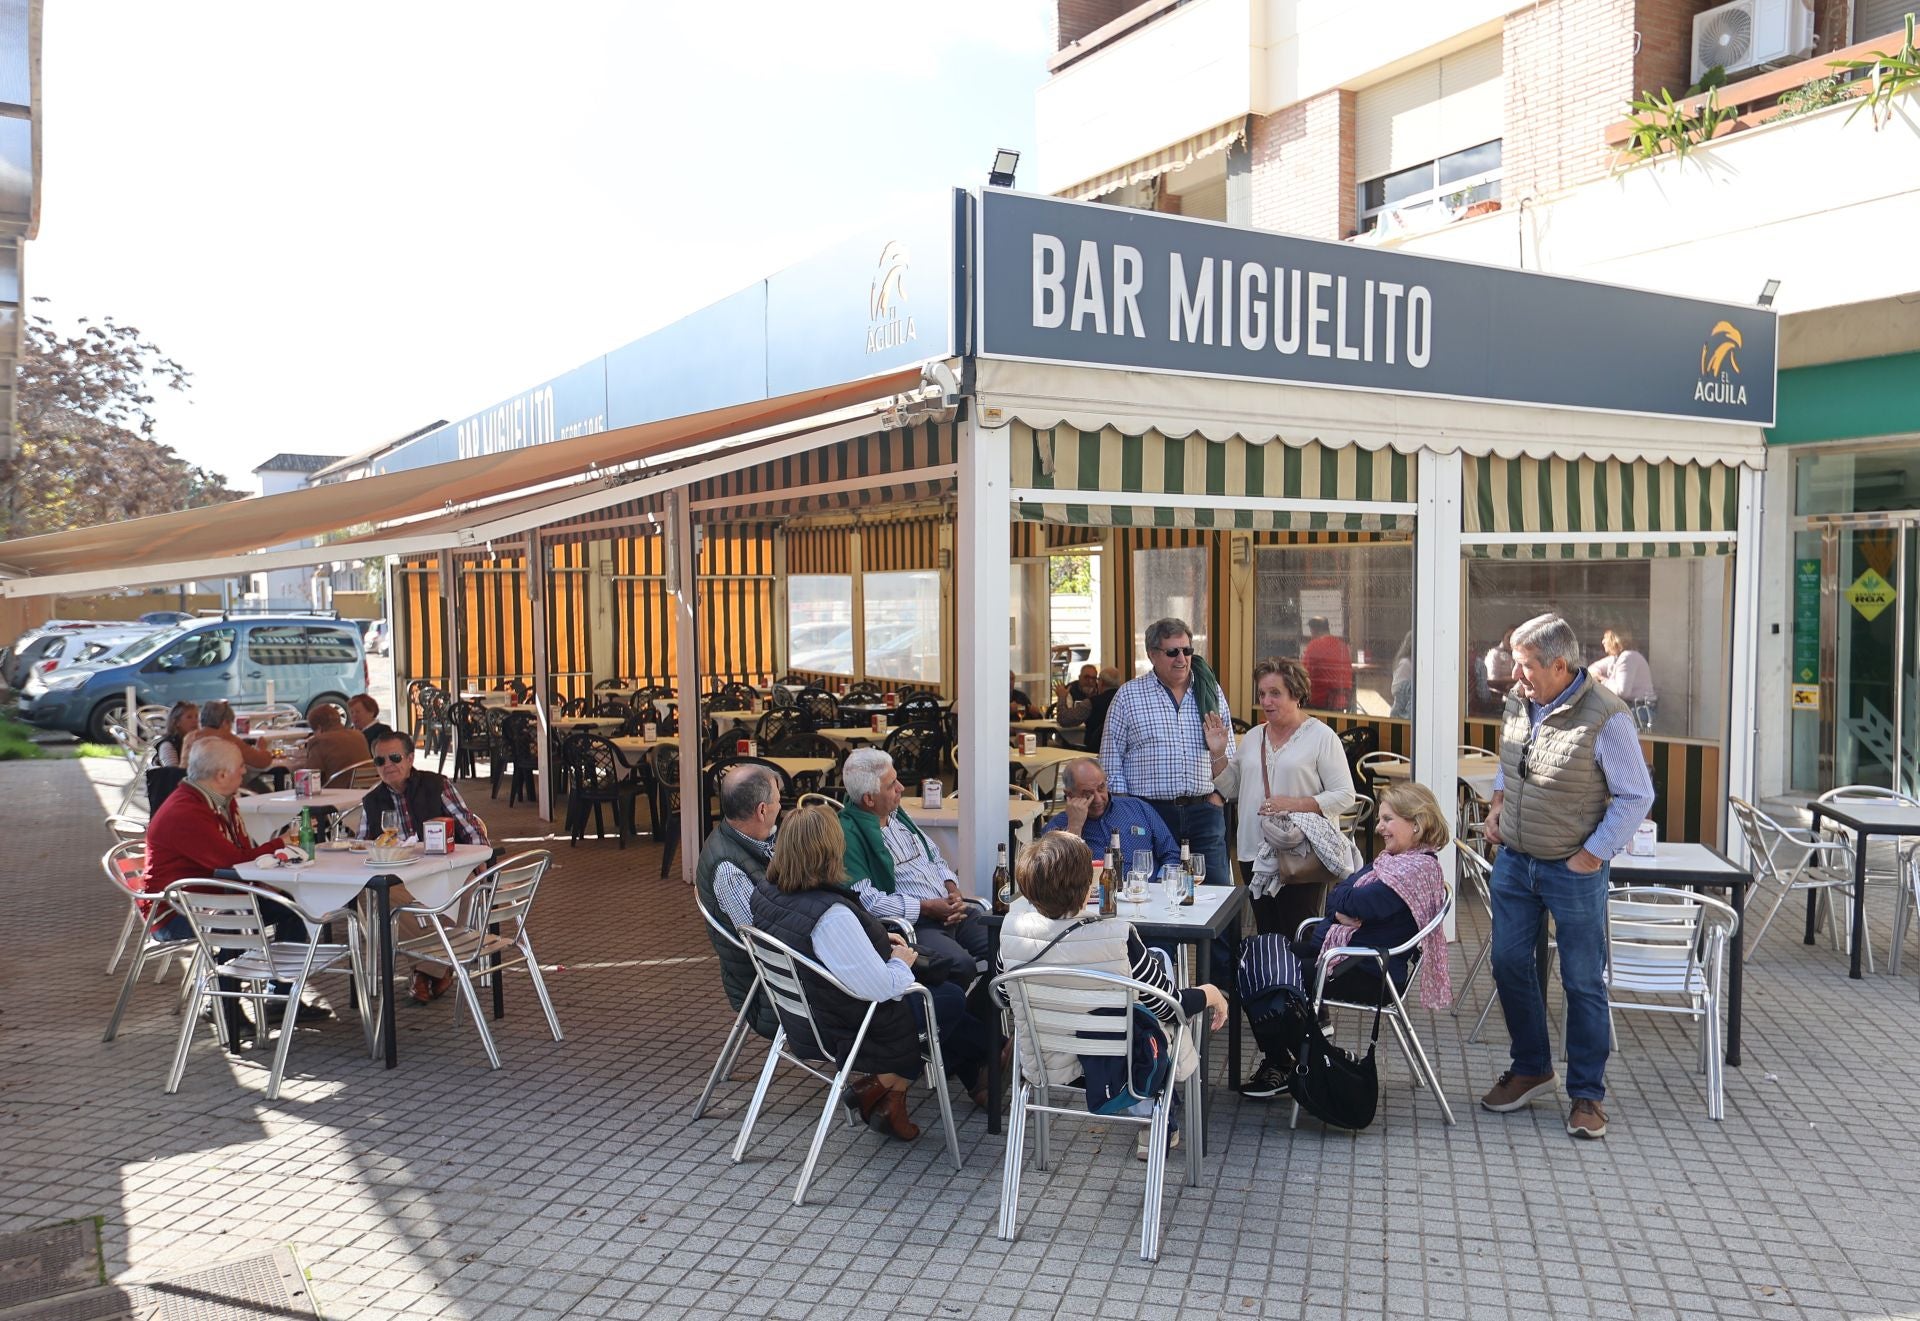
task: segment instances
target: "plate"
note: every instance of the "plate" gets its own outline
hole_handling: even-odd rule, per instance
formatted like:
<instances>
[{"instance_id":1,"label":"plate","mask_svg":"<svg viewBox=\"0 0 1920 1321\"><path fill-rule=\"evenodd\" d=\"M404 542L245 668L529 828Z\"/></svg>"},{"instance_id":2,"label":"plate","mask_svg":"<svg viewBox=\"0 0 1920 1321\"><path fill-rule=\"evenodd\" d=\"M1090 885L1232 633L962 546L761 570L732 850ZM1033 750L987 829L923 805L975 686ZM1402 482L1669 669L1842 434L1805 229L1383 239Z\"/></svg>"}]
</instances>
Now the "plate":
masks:
<instances>
[{"instance_id":1,"label":"plate","mask_svg":"<svg viewBox=\"0 0 1920 1321\"><path fill-rule=\"evenodd\" d=\"M365 860L365 865L369 867L392 868L406 866L418 861L424 855L420 852L413 852L405 857L395 860L388 860L376 861L370 857Z\"/></svg>"}]
</instances>

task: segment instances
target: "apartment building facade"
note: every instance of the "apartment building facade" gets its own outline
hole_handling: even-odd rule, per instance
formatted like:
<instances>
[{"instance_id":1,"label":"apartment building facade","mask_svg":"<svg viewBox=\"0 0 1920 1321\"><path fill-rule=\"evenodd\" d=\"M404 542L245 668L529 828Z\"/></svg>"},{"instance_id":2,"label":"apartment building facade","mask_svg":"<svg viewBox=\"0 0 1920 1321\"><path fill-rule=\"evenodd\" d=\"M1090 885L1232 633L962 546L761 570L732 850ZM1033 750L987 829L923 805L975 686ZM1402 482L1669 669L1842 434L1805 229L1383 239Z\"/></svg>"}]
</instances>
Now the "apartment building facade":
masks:
<instances>
[{"instance_id":1,"label":"apartment building facade","mask_svg":"<svg viewBox=\"0 0 1920 1321\"><path fill-rule=\"evenodd\" d=\"M1466 634L1483 643L1522 605L1549 604L1575 617L1596 657L1605 627L1634 638L1662 682L1657 730L1681 738L1706 732L1752 749L1755 793L1766 798L1858 782L1920 788L1920 289L1920 96L1896 95L1881 110L1857 113L1867 82L1834 83L1832 61L1897 50L1911 0L1756 0L1730 8L1689 0L1370 0L1057 0L1055 53L1038 99L1037 189L1075 199L1743 303L1766 297L1781 314L1779 410L1766 455L1754 709L1709 719L1725 657L1702 617L1726 610L1722 564L1661 546L1640 557L1498 560L1468 568ZM1686 93L1720 52L1734 52L1713 103L1728 112L1711 139L1636 152L1629 103L1641 93L1668 93L1699 117ZM1548 479L1526 499L1563 501Z\"/></svg>"}]
</instances>

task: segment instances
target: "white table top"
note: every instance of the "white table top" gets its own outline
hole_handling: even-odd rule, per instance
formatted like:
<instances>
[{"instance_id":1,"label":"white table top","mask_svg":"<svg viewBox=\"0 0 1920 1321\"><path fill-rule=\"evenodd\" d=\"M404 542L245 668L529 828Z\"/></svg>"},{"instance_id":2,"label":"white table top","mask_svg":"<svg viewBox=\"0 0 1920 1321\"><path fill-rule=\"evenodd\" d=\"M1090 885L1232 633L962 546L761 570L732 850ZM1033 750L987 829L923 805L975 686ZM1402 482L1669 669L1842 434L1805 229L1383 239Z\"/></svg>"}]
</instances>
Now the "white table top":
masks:
<instances>
[{"instance_id":1,"label":"white table top","mask_svg":"<svg viewBox=\"0 0 1920 1321\"><path fill-rule=\"evenodd\" d=\"M882 742L893 730L895 726L890 726L885 730L877 734L869 727L826 728L815 731L822 737L833 743L842 745L868 744Z\"/></svg>"},{"instance_id":2,"label":"white table top","mask_svg":"<svg viewBox=\"0 0 1920 1321\"><path fill-rule=\"evenodd\" d=\"M636 758L644 757L657 747L665 745L678 746L677 736L649 741L642 735L616 737L607 741L631 763Z\"/></svg>"},{"instance_id":3,"label":"white table top","mask_svg":"<svg viewBox=\"0 0 1920 1321\"><path fill-rule=\"evenodd\" d=\"M1057 732L1062 728L1057 720L1050 719L1031 719L1010 722L1010 730L1015 733L1034 732Z\"/></svg>"},{"instance_id":4,"label":"white table top","mask_svg":"<svg viewBox=\"0 0 1920 1321\"><path fill-rule=\"evenodd\" d=\"M1636 856L1624 851L1611 859L1611 870L1615 879L1634 873L1688 873L1737 877L1748 875L1745 871L1726 860L1706 845L1662 840L1657 842L1655 856Z\"/></svg>"},{"instance_id":5,"label":"white table top","mask_svg":"<svg viewBox=\"0 0 1920 1321\"><path fill-rule=\"evenodd\" d=\"M509 692L487 691L466 691L459 694L461 700L486 706L506 706L511 703L513 695Z\"/></svg>"},{"instance_id":6,"label":"white table top","mask_svg":"<svg viewBox=\"0 0 1920 1321\"><path fill-rule=\"evenodd\" d=\"M709 711L708 715L723 727L732 724L754 725L765 712L732 709Z\"/></svg>"},{"instance_id":7,"label":"white table top","mask_svg":"<svg viewBox=\"0 0 1920 1321\"><path fill-rule=\"evenodd\" d=\"M835 763L834 758L775 756L760 758L779 767L790 776L814 772L824 772L832 769Z\"/></svg>"},{"instance_id":8,"label":"white table top","mask_svg":"<svg viewBox=\"0 0 1920 1321\"><path fill-rule=\"evenodd\" d=\"M242 741L251 742L263 742L302 740L312 735L314 731L306 726L281 726L268 728L253 729L246 733L235 733L235 737Z\"/></svg>"},{"instance_id":9,"label":"white table top","mask_svg":"<svg viewBox=\"0 0 1920 1321\"><path fill-rule=\"evenodd\" d=\"M620 716L576 716L574 717L554 717L549 722L552 727L567 730L616 727L623 723L625 718Z\"/></svg>"},{"instance_id":10,"label":"white table top","mask_svg":"<svg viewBox=\"0 0 1920 1321\"><path fill-rule=\"evenodd\" d=\"M1009 760L1030 768L1039 768L1070 760L1089 758L1095 755L1082 749L1064 747L1042 746L1030 754L1024 754L1015 749L1009 749Z\"/></svg>"},{"instance_id":11,"label":"white table top","mask_svg":"<svg viewBox=\"0 0 1920 1321\"><path fill-rule=\"evenodd\" d=\"M1176 927L1206 929L1213 925L1223 905L1235 896L1236 887L1231 885L1201 885L1195 888L1195 904L1167 907L1164 896L1164 888L1157 880L1148 884L1149 898L1144 904L1134 904L1121 899L1118 905L1118 917L1143 927ZM1088 913L1097 913L1097 904L1089 903Z\"/></svg>"},{"instance_id":12,"label":"white table top","mask_svg":"<svg viewBox=\"0 0 1920 1321\"><path fill-rule=\"evenodd\" d=\"M954 796L944 797L940 808L929 810L922 806L918 794L904 797L900 806L915 824L923 828L936 827L948 827L957 830L960 824L960 800ZM1010 824L1026 825L1045 812L1047 805L1037 800L1009 797L1007 801L1007 815Z\"/></svg>"},{"instance_id":13,"label":"white table top","mask_svg":"<svg viewBox=\"0 0 1920 1321\"><path fill-rule=\"evenodd\" d=\"M351 904L372 877L392 874L404 883L417 901L431 906L446 902L473 869L488 862L492 849L483 845L458 845L447 855L428 855L402 866L369 866L363 853L323 853L313 862L295 867L264 868L255 863L240 864L231 870L244 881L284 891L303 915L316 920Z\"/></svg>"},{"instance_id":14,"label":"white table top","mask_svg":"<svg viewBox=\"0 0 1920 1321\"><path fill-rule=\"evenodd\" d=\"M295 819L302 809L325 807L338 810L356 805L364 799L365 791L349 789L324 789L306 797L298 797L290 790L264 794L253 794L239 797L234 801L251 838L258 840L277 833L281 827Z\"/></svg>"}]
</instances>

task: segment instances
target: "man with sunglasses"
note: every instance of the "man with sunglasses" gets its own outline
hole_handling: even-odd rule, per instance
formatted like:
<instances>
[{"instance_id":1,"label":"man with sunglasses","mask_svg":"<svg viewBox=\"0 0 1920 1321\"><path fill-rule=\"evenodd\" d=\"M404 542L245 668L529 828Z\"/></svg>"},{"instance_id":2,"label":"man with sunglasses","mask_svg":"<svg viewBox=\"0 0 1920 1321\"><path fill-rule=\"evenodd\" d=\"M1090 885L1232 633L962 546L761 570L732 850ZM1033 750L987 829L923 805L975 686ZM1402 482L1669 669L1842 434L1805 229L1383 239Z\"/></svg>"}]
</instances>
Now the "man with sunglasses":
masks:
<instances>
[{"instance_id":1,"label":"man with sunglasses","mask_svg":"<svg viewBox=\"0 0 1920 1321\"><path fill-rule=\"evenodd\" d=\"M1234 884L1226 846L1224 801L1212 783L1232 761L1237 747L1225 694L1193 646L1191 631L1185 620L1169 617L1153 622L1145 632L1145 646L1152 671L1120 685L1107 712L1099 744L1099 756L1111 794L1138 797L1155 810L1175 838L1186 842L1194 855L1205 858L1206 884ZM1213 976L1223 984L1234 975L1228 941L1215 942ZM1228 727L1223 751L1213 752L1206 741L1205 717L1212 714Z\"/></svg>"},{"instance_id":2,"label":"man with sunglasses","mask_svg":"<svg viewBox=\"0 0 1920 1321\"><path fill-rule=\"evenodd\" d=\"M1553 917L1567 1010L1564 1042L1572 1104L1566 1132L1579 1139L1605 1137L1604 1076L1611 1036L1604 973L1607 950L1607 896L1610 859L1624 848L1654 802L1654 791L1629 708L1585 671L1576 636L1567 621L1549 613L1525 622L1511 635L1515 683L1507 698L1501 749L1485 834L1500 848L1492 871L1493 973L1512 1042L1512 1065L1480 1102L1486 1110L1503 1113L1519 1109L1556 1088L1535 950L1546 915Z\"/></svg>"},{"instance_id":3,"label":"man with sunglasses","mask_svg":"<svg viewBox=\"0 0 1920 1321\"><path fill-rule=\"evenodd\" d=\"M415 744L406 732L388 730L373 746L372 759L382 783L363 796L359 836L367 840L380 835L385 813L397 813L401 838L420 838L423 821L441 817L450 818L454 824L454 842L462 844L487 844L486 824L467 807L450 779L414 766ZM454 980L451 970L431 971L440 965L416 963L411 994L416 1001L426 1002L442 996ZM394 904L411 902L411 895L399 884L390 891Z\"/></svg>"}]
</instances>

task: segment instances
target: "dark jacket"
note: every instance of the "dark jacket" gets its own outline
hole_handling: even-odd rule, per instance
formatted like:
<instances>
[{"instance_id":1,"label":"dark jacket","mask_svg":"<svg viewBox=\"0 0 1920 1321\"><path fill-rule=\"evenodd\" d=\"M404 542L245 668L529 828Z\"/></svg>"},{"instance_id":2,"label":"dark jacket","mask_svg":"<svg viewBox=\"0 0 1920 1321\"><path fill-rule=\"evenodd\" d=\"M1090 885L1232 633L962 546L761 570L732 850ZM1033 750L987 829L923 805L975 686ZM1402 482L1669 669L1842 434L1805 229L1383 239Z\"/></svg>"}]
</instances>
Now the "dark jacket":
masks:
<instances>
[{"instance_id":1,"label":"dark jacket","mask_svg":"<svg viewBox=\"0 0 1920 1321\"><path fill-rule=\"evenodd\" d=\"M815 960L811 934L819 921L834 905L843 905L856 915L881 959L891 958L891 946L884 927L868 913L849 889L825 887L788 894L763 880L757 884L752 904L755 925L802 955ZM780 1017L797 1055L829 1056L842 1065L871 1003L847 995L808 974L806 978L807 996L822 1035L818 1050L808 1051L811 1036L805 1023L781 1010ZM922 1067L918 1029L912 1012L902 1000L878 1003L855 1064L861 1072L916 1076Z\"/></svg>"},{"instance_id":2,"label":"dark jacket","mask_svg":"<svg viewBox=\"0 0 1920 1321\"><path fill-rule=\"evenodd\" d=\"M377 720L362 730L370 753L379 739L389 736L393 732L389 726Z\"/></svg>"},{"instance_id":3,"label":"dark jacket","mask_svg":"<svg viewBox=\"0 0 1920 1321\"><path fill-rule=\"evenodd\" d=\"M370 833L376 833L384 811L401 810L407 832L417 834L423 821L439 817L453 818L455 842L461 844L486 843L468 828L461 813L456 813L447 806L445 794L450 786L446 777L416 767L404 785L401 801L397 801L393 791L383 783L370 790L362 800L365 828Z\"/></svg>"},{"instance_id":4,"label":"dark jacket","mask_svg":"<svg viewBox=\"0 0 1920 1321\"><path fill-rule=\"evenodd\" d=\"M1089 713L1085 726L1085 747L1088 752L1098 753L1108 712L1118 688L1105 689L1091 698Z\"/></svg>"},{"instance_id":5,"label":"dark jacket","mask_svg":"<svg viewBox=\"0 0 1920 1321\"><path fill-rule=\"evenodd\" d=\"M1406 901L1390 885L1380 882L1361 885L1357 883L1370 874L1370 867L1354 873L1330 888L1324 911L1326 919L1309 929L1296 952L1304 958L1316 958L1335 913L1344 913L1361 921L1350 943L1356 946L1385 950L1408 942L1420 929ZM1408 955L1401 953L1388 961L1396 985L1404 984L1408 970ZM1370 960L1355 960L1342 965L1342 969L1359 968L1371 972L1378 967Z\"/></svg>"},{"instance_id":6,"label":"dark jacket","mask_svg":"<svg viewBox=\"0 0 1920 1321\"><path fill-rule=\"evenodd\" d=\"M764 882L768 856L765 847L745 836L723 821L707 838L697 864L696 883L701 902L716 921L730 933L734 930L732 922L717 900L714 878L721 863L730 861L757 886ZM723 985L730 1007L738 1012L753 985L755 974L749 955L708 926L708 935L720 964ZM778 1030L778 1021L770 999L763 993L757 994L747 1020L755 1032L770 1041Z\"/></svg>"}]
</instances>

